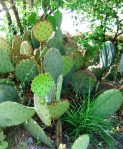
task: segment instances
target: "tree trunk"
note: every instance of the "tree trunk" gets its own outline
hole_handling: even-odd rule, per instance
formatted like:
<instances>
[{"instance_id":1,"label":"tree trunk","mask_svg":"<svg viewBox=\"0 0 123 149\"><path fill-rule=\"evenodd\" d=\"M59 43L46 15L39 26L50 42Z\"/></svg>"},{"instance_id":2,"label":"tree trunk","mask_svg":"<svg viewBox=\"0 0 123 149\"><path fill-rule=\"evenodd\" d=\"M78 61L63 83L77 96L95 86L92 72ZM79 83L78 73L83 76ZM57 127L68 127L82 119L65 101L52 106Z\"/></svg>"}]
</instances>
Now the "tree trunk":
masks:
<instances>
[{"instance_id":1,"label":"tree trunk","mask_svg":"<svg viewBox=\"0 0 123 149\"><path fill-rule=\"evenodd\" d=\"M2 6L6 14L7 19L9 28L11 32L12 30L13 34L16 34L17 32L14 27L12 21L11 16L8 9L6 4L5 1L0 1L0 3Z\"/></svg>"},{"instance_id":2,"label":"tree trunk","mask_svg":"<svg viewBox=\"0 0 123 149\"><path fill-rule=\"evenodd\" d=\"M21 24L19 16L18 11L14 3L14 0L10 0L10 3L12 7L12 9L14 13L16 19L17 25L19 29L21 34L23 33L23 29Z\"/></svg>"}]
</instances>

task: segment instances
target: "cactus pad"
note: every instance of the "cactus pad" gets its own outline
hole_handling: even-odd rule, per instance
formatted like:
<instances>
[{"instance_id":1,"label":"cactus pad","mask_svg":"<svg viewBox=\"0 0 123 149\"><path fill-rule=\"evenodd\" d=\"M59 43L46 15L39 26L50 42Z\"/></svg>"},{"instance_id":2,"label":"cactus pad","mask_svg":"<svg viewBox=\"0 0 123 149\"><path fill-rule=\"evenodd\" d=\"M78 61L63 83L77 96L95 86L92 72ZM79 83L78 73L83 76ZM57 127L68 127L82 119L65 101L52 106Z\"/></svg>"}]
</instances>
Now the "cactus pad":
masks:
<instances>
[{"instance_id":1,"label":"cactus pad","mask_svg":"<svg viewBox=\"0 0 123 149\"><path fill-rule=\"evenodd\" d=\"M33 32L34 36L38 41L42 42L47 41L52 34L53 33L53 29L51 23L45 20L46 21L41 21L36 24L33 28Z\"/></svg>"},{"instance_id":2,"label":"cactus pad","mask_svg":"<svg viewBox=\"0 0 123 149\"><path fill-rule=\"evenodd\" d=\"M27 83L32 81L32 80L38 73L38 72L35 62L32 60L27 59L25 60L20 61L20 63L16 65L16 67L15 71L17 79L21 81L22 82L27 82Z\"/></svg>"},{"instance_id":3,"label":"cactus pad","mask_svg":"<svg viewBox=\"0 0 123 149\"><path fill-rule=\"evenodd\" d=\"M122 95L120 91L116 89L111 89L106 91L105 91L98 96L95 100L93 104L92 110L91 112L92 114L103 118L107 118L116 112L120 107L123 102L123 100Z\"/></svg>"},{"instance_id":4,"label":"cactus pad","mask_svg":"<svg viewBox=\"0 0 123 149\"><path fill-rule=\"evenodd\" d=\"M5 38L1 37L0 38L0 49L2 49L5 53L6 51L7 55L11 57L12 55L12 50L8 42Z\"/></svg>"},{"instance_id":5,"label":"cactus pad","mask_svg":"<svg viewBox=\"0 0 123 149\"><path fill-rule=\"evenodd\" d=\"M51 75L49 74L41 74L37 76L37 78L36 76L32 82L31 88L32 90L36 95L37 96L41 97L41 99L43 99L49 94L51 90L54 85L54 81Z\"/></svg>"},{"instance_id":6,"label":"cactus pad","mask_svg":"<svg viewBox=\"0 0 123 149\"><path fill-rule=\"evenodd\" d=\"M68 56L64 56L63 59L63 64L64 62L63 67L63 73L62 71L63 76L67 75L69 73L73 66L73 59L72 58Z\"/></svg>"},{"instance_id":7,"label":"cactus pad","mask_svg":"<svg viewBox=\"0 0 123 149\"><path fill-rule=\"evenodd\" d=\"M51 117L50 116L48 107L46 103L40 99L39 98L35 98L34 101L34 103L35 109L39 117L43 122L46 126L50 126L51 124Z\"/></svg>"},{"instance_id":8,"label":"cactus pad","mask_svg":"<svg viewBox=\"0 0 123 149\"><path fill-rule=\"evenodd\" d=\"M13 40L12 43L12 48L13 54L14 56L18 56L20 53L20 48L22 41L20 36L19 35L15 35Z\"/></svg>"},{"instance_id":9,"label":"cactus pad","mask_svg":"<svg viewBox=\"0 0 123 149\"><path fill-rule=\"evenodd\" d=\"M18 97L17 90L16 92L15 88L10 85L2 84L4 85L0 85L0 104L1 102L10 101L17 101Z\"/></svg>"},{"instance_id":10,"label":"cactus pad","mask_svg":"<svg viewBox=\"0 0 123 149\"><path fill-rule=\"evenodd\" d=\"M14 71L14 68L12 64L8 55L1 49L0 50L0 73L8 73Z\"/></svg>"},{"instance_id":11,"label":"cactus pad","mask_svg":"<svg viewBox=\"0 0 123 149\"><path fill-rule=\"evenodd\" d=\"M50 114L52 119L55 120L62 116L68 109L70 104L68 100L63 100L65 101L61 101L53 103L49 105L48 106Z\"/></svg>"},{"instance_id":12,"label":"cactus pad","mask_svg":"<svg viewBox=\"0 0 123 149\"><path fill-rule=\"evenodd\" d=\"M72 84L73 88L77 95L78 94L85 94L89 92L89 90L92 91L95 86L97 81L95 75L94 75L89 71L78 71L74 73L72 77Z\"/></svg>"},{"instance_id":13,"label":"cactus pad","mask_svg":"<svg viewBox=\"0 0 123 149\"><path fill-rule=\"evenodd\" d=\"M33 137L39 141L40 141L50 147L53 147L53 145L48 137L44 131L43 128L40 127L37 122L32 119L28 120L28 121L24 123L24 125L27 130Z\"/></svg>"},{"instance_id":14,"label":"cactus pad","mask_svg":"<svg viewBox=\"0 0 123 149\"><path fill-rule=\"evenodd\" d=\"M27 32L26 30L23 37L23 41L27 41L30 42L31 38L31 33L28 29Z\"/></svg>"},{"instance_id":15,"label":"cactus pad","mask_svg":"<svg viewBox=\"0 0 123 149\"><path fill-rule=\"evenodd\" d=\"M59 76L62 72L63 68L63 60L62 56L59 51L58 49L52 48L53 49L49 49L44 58L43 65L44 69L46 73L50 73L53 77L55 81L56 82Z\"/></svg>"},{"instance_id":16,"label":"cactus pad","mask_svg":"<svg viewBox=\"0 0 123 149\"><path fill-rule=\"evenodd\" d=\"M24 41L21 43L20 52L21 55L32 56L33 52L33 48L32 47L28 41Z\"/></svg>"},{"instance_id":17,"label":"cactus pad","mask_svg":"<svg viewBox=\"0 0 123 149\"><path fill-rule=\"evenodd\" d=\"M26 121L32 117L35 113L35 112L34 108L30 108L23 105L15 102L7 101L8 102L4 102L0 104L0 127L5 127L17 125L22 123Z\"/></svg>"},{"instance_id":18,"label":"cactus pad","mask_svg":"<svg viewBox=\"0 0 123 149\"><path fill-rule=\"evenodd\" d=\"M73 144L71 149L87 149L89 144L90 139L88 135L85 134L81 136L75 140L74 144Z\"/></svg>"}]
</instances>

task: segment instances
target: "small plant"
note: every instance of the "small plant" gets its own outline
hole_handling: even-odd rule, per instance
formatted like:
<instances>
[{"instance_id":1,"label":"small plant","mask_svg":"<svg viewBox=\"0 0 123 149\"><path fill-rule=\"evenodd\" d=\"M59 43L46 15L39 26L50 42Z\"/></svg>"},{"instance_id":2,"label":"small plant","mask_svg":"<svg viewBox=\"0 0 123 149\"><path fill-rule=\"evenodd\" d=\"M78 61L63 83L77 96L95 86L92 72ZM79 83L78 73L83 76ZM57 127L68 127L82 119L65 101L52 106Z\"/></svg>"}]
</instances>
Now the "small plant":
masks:
<instances>
[{"instance_id":1,"label":"small plant","mask_svg":"<svg viewBox=\"0 0 123 149\"><path fill-rule=\"evenodd\" d=\"M122 96L120 92L121 91L116 90L116 91L113 92L113 90L109 90L106 94L105 92L99 95L95 100L90 98L90 95L86 98L85 99L81 98L79 103L78 103L74 100L70 110L64 115L63 119L65 127L65 132L71 139L75 139L79 137L79 135L85 134L86 133L90 135L91 141L96 142L101 141L108 146L112 147L113 148L115 143L116 143L115 139L112 136L112 132L114 127L115 121L114 119L105 119L110 115L114 113L114 111L116 112L122 103ZM109 102L102 102L99 107L99 102L103 101L108 101L109 99ZM115 95L115 92L116 92L118 98L117 99L112 97L116 96ZM105 107L109 107L108 108L106 111L105 112ZM116 105L113 101L113 100L116 102L118 102ZM101 111L100 110L101 106L100 108L101 105L103 107ZM111 98L109 97L110 95L111 92L112 94ZM102 97L103 96L103 100L102 98L100 98L100 95ZM108 114L108 110L109 109L110 112ZM106 117L104 118L103 113ZM106 95L104 98L103 94L104 95ZM110 109L110 106L111 107L113 108ZM97 112L96 113L96 114L93 113ZM100 112L99 114L97 113ZM102 111L102 116L101 114Z\"/></svg>"}]
</instances>

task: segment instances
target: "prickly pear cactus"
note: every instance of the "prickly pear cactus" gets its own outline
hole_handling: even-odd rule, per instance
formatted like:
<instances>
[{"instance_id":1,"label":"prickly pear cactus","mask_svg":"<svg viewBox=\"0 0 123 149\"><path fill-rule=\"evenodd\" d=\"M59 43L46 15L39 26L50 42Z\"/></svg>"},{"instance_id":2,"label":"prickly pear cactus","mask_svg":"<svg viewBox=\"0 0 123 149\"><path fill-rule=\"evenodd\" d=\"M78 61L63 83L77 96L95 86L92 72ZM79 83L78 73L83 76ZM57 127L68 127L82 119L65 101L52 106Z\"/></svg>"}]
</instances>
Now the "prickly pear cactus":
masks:
<instances>
[{"instance_id":1,"label":"prickly pear cactus","mask_svg":"<svg viewBox=\"0 0 123 149\"><path fill-rule=\"evenodd\" d=\"M20 54L23 55L28 56L32 56L33 52L33 48L32 47L28 41L23 41L21 44L20 50Z\"/></svg>"},{"instance_id":2,"label":"prickly pear cactus","mask_svg":"<svg viewBox=\"0 0 123 149\"><path fill-rule=\"evenodd\" d=\"M34 49L38 49L40 46L40 42L36 39L35 38L33 34L33 32L31 32L31 41Z\"/></svg>"},{"instance_id":3,"label":"prickly pear cactus","mask_svg":"<svg viewBox=\"0 0 123 149\"><path fill-rule=\"evenodd\" d=\"M31 90L35 93L36 96L38 96L43 100L45 100L45 97L49 94L52 89L52 87L56 86L54 85L54 81L51 75L49 74L41 74L37 76L37 78L36 76L32 82L31 86Z\"/></svg>"},{"instance_id":4,"label":"prickly pear cactus","mask_svg":"<svg viewBox=\"0 0 123 149\"><path fill-rule=\"evenodd\" d=\"M48 107L46 103L42 100L38 98L35 97L34 100L34 106L37 113L39 117L43 122L46 126L50 126L51 124L51 119Z\"/></svg>"},{"instance_id":5,"label":"prickly pear cactus","mask_svg":"<svg viewBox=\"0 0 123 149\"><path fill-rule=\"evenodd\" d=\"M7 127L21 124L22 123L23 123L31 118L35 113L35 112L34 108L31 108L15 102L8 101L6 102L0 103L0 127Z\"/></svg>"},{"instance_id":6,"label":"prickly pear cactus","mask_svg":"<svg viewBox=\"0 0 123 149\"><path fill-rule=\"evenodd\" d=\"M52 34L53 33L53 29L51 23L45 20L46 21L41 21L36 24L33 28L33 32L34 36L38 41L43 42L47 41Z\"/></svg>"},{"instance_id":7,"label":"prickly pear cactus","mask_svg":"<svg viewBox=\"0 0 123 149\"><path fill-rule=\"evenodd\" d=\"M65 49L63 41L62 33L59 29L57 32L56 30L54 37L53 37L48 40L47 47L48 49L53 48L59 49L60 53L63 55L65 55Z\"/></svg>"},{"instance_id":8,"label":"prickly pear cactus","mask_svg":"<svg viewBox=\"0 0 123 149\"><path fill-rule=\"evenodd\" d=\"M15 73L18 80L22 81L20 82L25 82L26 83L31 82L34 77L38 74L38 71L35 63L34 60L26 59L27 60L23 60L19 62L20 63L16 65Z\"/></svg>"},{"instance_id":9,"label":"prickly pear cactus","mask_svg":"<svg viewBox=\"0 0 123 149\"><path fill-rule=\"evenodd\" d=\"M49 138L44 131L43 128L40 127L37 122L32 119L28 120L28 121L24 123L24 125L27 130L34 138L43 143L50 147L53 147L53 145Z\"/></svg>"},{"instance_id":10,"label":"prickly pear cactus","mask_svg":"<svg viewBox=\"0 0 123 149\"><path fill-rule=\"evenodd\" d=\"M0 142L5 140L6 136L5 137L4 133L2 129L0 129Z\"/></svg>"},{"instance_id":11,"label":"prickly pear cactus","mask_svg":"<svg viewBox=\"0 0 123 149\"><path fill-rule=\"evenodd\" d=\"M0 149L7 149L8 147L8 142L4 141L3 141L1 142L0 143Z\"/></svg>"},{"instance_id":12,"label":"prickly pear cactus","mask_svg":"<svg viewBox=\"0 0 123 149\"><path fill-rule=\"evenodd\" d=\"M20 48L22 41L21 37L19 35L15 35L13 41L12 42L12 46L13 56L18 56L20 53Z\"/></svg>"},{"instance_id":13,"label":"prickly pear cactus","mask_svg":"<svg viewBox=\"0 0 123 149\"><path fill-rule=\"evenodd\" d=\"M15 86L15 84L12 80L8 79L0 79L0 85L8 85Z\"/></svg>"},{"instance_id":14,"label":"prickly pear cactus","mask_svg":"<svg viewBox=\"0 0 123 149\"><path fill-rule=\"evenodd\" d=\"M2 49L5 53L6 51L7 55L11 57L12 55L12 51L11 47L6 39L2 37L0 37L0 49Z\"/></svg>"},{"instance_id":15,"label":"prickly pear cactus","mask_svg":"<svg viewBox=\"0 0 123 149\"><path fill-rule=\"evenodd\" d=\"M73 66L73 59L72 58L68 56L64 56L63 59L63 73L62 71L63 76L67 75L71 70Z\"/></svg>"},{"instance_id":16,"label":"prickly pear cactus","mask_svg":"<svg viewBox=\"0 0 123 149\"><path fill-rule=\"evenodd\" d=\"M31 31L27 30L27 32L26 30L23 37L23 41L27 41L30 42L31 38Z\"/></svg>"},{"instance_id":17,"label":"prickly pear cactus","mask_svg":"<svg viewBox=\"0 0 123 149\"><path fill-rule=\"evenodd\" d=\"M68 109L70 104L68 100L64 100L64 101L55 102L49 105L48 106L50 114L52 119L55 120L62 116Z\"/></svg>"},{"instance_id":18,"label":"prickly pear cactus","mask_svg":"<svg viewBox=\"0 0 123 149\"><path fill-rule=\"evenodd\" d=\"M109 117L117 111L120 107L123 102L123 98L122 95L120 91L116 89L112 89L105 91L98 96L93 103L92 112L91 110L92 115L95 115L103 118L107 118Z\"/></svg>"},{"instance_id":19,"label":"prickly pear cactus","mask_svg":"<svg viewBox=\"0 0 123 149\"><path fill-rule=\"evenodd\" d=\"M17 101L18 99L18 95L16 89L10 85L2 84L4 85L0 85L0 104L1 102L10 101Z\"/></svg>"},{"instance_id":20,"label":"prickly pear cactus","mask_svg":"<svg viewBox=\"0 0 123 149\"><path fill-rule=\"evenodd\" d=\"M8 73L14 71L14 68L12 64L8 55L1 49L0 50L0 73Z\"/></svg>"},{"instance_id":21,"label":"prickly pear cactus","mask_svg":"<svg viewBox=\"0 0 123 149\"><path fill-rule=\"evenodd\" d=\"M56 94L56 101L60 101L61 97L60 99L61 96L61 93L63 80L63 75L61 74L58 79L57 81Z\"/></svg>"},{"instance_id":22,"label":"prickly pear cactus","mask_svg":"<svg viewBox=\"0 0 123 149\"><path fill-rule=\"evenodd\" d=\"M123 53L120 60L120 73L123 74Z\"/></svg>"},{"instance_id":23,"label":"prickly pear cactus","mask_svg":"<svg viewBox=\"0 0 123 149\"><path fill-rule=\"evenodd\" d=\"M88 135L85 134L81 136L75 140L74 144L73 144L71 149L87 149L89 144L90 139Z\"/></svg>"},{"instance_id":24,"label":"prickly pear cactus","mask_svg":"<svg viewBox=\"0 0 123 149\"><path fill-rule=\"evenodd\" d=\"M112 63L115 57L115 50L116 52L114 44L112 42L108 41L106 41L103 45L101 50L100 57L100 64L102 68L106 68L110 66Z\"/></svg>"},{"instance_id":25,"label":"prickly pear cactus","mask_svg":"<svg viewBox=\"0 0 123 149\"><path fill-rule=\"evenodd\" d=\"M89 71L80 71L82 70L75 72L72 77L72 84L73 88L77 95L78 94L85 94L89 92L89 90L92 91L95 86L97 81L95 75L94 75Z\"/></svg>"},{"instance_id":26,"label":"prickly pear cactus","mask_svg":"<svg viewBox=\"0 0 123 149\"><path fill-rule=\"evenodd\" d=\"M63 68L63 60L62 56L59 51L58 49L52 48L53 49L49 49L44 58L43 64L44 70L46 73L50 73L53 77L55 81L56 82L59 76L62 72Z\"/></svg>"},{"instance_id":27,"label":"prickly pear cactus","mask_svg":"<svg viewBox=\"0 0 123 149\"><path fill-rule=\"evenodd\" d=\"M85 61L83 56L81 52L79 51L77 51L73 53L72 56L74 62L74 66L73 67L75 71L78 70L83 67L84 63L84 61Z\"/></svg>"}]
</instances>

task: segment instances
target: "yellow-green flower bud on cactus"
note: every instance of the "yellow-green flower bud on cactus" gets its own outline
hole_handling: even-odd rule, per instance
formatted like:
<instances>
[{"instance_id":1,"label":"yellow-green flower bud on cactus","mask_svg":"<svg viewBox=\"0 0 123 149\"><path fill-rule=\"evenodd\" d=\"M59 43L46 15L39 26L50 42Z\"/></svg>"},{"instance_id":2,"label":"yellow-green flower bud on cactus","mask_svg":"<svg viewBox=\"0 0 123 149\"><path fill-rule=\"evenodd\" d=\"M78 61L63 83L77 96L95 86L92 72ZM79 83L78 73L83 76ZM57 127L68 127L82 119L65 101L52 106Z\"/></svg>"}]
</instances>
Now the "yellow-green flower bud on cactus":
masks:
<instances>
[{"instance_id":1,"label":"yellow-green flower bud on cactus","mask_svg":"<svg viewBox=\"0 0 123 149\"><path fill-rule=\"evenodd\" d=\"M20 54L23 55L28 56L32 56L33 52L33 48L32 47L28 41L23 41L21 44L20 50Z\"/></svg>"},{"instance_id":2,"label":"yellow-green flower bud on cactus","mask_svg":"<svg viewBox=\"0 0 123 149\"><path fill-rule=\"evenodd\" d=\"M38 41L43 42L47 41L49 39L53 32L53 29L51 23L45 20L43 21L41 21L36 24L33 28L33 32L34 36Z\"/></svg>"}]
</instances>

